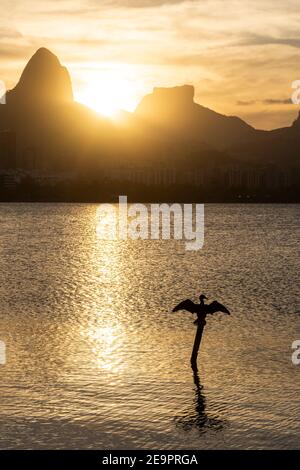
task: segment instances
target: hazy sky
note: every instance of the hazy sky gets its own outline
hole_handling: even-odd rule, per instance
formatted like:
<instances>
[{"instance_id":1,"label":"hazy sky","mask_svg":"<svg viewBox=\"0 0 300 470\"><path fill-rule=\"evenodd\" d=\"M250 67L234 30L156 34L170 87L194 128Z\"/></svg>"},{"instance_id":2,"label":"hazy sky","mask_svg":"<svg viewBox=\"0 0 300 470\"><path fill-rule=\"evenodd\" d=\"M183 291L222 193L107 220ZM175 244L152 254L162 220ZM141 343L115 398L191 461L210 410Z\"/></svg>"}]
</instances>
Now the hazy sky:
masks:
<instances>
[{"instance_id":1,"label":"hazy sky","mask_svg":"<svg viewBox=\"0 0 300 470\"><path fill-rule=\"evenodd\" d=\"M100 88L98 100L112 99L113 88L118 91L114 94L124 108L133 109L141 97L155 86L171 86L190 83L196 86L196 101L219 112L238 115L259 128L271 128L291 124L299 108L289 102L292 91L291 83L300 77L300 0L138 0L1 0L0 33L0 79L4 80L8 88L14 86L24 66L36 49L42 46L51 49L68 68L72 77L75 97L86 101Z\"/></svg>"}]
</instances>

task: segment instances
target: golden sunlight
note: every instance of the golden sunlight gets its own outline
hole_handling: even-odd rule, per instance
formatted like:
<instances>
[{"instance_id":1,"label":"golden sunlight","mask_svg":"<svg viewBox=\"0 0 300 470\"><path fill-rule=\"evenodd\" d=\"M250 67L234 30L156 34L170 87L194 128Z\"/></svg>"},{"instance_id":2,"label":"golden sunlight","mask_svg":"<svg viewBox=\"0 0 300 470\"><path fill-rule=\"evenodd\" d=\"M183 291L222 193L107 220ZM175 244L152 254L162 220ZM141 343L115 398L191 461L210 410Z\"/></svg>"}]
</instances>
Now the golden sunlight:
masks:
<instances>
[{"instance_id":1,"label":"golden sunlight","mask_svg":"<svg viewBox=\"0 0 300 470\"><path fill-rule=\"evenodd\" d=\"M113 73L100 74L94 75L87 79L78 92L76 100L84 104L99 113L107 117L117 117L119 111L121 110L133 112L137 104L137 100L135 93L134 84L129 79L118 76L116 71Z\"/></svg>"}]
</instances>

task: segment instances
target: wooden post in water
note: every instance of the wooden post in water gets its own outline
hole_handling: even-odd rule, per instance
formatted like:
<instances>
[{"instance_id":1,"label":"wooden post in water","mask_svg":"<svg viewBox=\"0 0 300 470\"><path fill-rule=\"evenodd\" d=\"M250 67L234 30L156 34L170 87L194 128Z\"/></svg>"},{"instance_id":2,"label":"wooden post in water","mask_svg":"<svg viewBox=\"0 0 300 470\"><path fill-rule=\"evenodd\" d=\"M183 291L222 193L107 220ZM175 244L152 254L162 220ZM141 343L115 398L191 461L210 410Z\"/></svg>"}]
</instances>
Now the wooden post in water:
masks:
<instances>
[{"instance_id":1,"label":"wooden post in water","mask_svg":"<svg viewBox=\"0 0 300 470\"><path fill-rule=\"evenodd\" d=\"M202 317L198 316L197 329L195 337L193 349L191 357L191 365L193 369L197 369L197 361L198 353L201 341L204 328L205 324L206 324L205 317L206 316Z\"/></svg>"}]
</instances>

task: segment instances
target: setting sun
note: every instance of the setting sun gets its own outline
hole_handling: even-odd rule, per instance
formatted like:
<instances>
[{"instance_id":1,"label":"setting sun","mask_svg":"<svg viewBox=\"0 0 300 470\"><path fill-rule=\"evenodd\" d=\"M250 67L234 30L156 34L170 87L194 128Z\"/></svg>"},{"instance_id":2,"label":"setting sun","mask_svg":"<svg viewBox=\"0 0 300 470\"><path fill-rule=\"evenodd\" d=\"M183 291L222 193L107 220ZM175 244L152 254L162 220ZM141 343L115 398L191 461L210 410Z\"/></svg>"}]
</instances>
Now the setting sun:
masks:
<instances>
[{"instance_id":1,"label":"setting sun","mask_svg":"<svg viewBox=\"0 0 300 470\"><path fill-rule=\"evenodd\" d=\"M116 117L119 111L123 110L131 112L135 109L137 102L135 91L134 84L126 78L118 77L116 72L115 74L100 74L92 77L85 82L75 98L80 102L91 108L100 114L109 117Z\"/></svg>"}]
</instances>

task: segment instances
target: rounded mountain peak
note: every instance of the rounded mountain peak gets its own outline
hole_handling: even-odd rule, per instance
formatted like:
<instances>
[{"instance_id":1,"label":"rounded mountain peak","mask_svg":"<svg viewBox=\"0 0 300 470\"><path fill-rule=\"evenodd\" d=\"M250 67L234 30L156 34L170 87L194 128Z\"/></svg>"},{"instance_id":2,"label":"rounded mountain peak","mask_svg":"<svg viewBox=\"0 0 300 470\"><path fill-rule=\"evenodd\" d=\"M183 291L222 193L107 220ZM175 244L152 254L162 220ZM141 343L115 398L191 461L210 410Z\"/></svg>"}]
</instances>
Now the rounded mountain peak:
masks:
<instances>
[{"instance_id":1,"label":"rounded mountain peak","mask_svg":"<svg viewBox=\"0 0 300 470\"><path fill-rule=\"evenodd\" d=\"M31 67L36 64L41 64L44 62L56 64L56 66L60 66L60 64L59 60L55 54L54 54L48 49L44 47L40 47L34 54L29 61L27 65L27 67Z\"/></svg>"}]
</instances>

